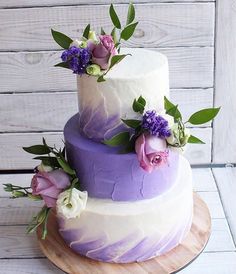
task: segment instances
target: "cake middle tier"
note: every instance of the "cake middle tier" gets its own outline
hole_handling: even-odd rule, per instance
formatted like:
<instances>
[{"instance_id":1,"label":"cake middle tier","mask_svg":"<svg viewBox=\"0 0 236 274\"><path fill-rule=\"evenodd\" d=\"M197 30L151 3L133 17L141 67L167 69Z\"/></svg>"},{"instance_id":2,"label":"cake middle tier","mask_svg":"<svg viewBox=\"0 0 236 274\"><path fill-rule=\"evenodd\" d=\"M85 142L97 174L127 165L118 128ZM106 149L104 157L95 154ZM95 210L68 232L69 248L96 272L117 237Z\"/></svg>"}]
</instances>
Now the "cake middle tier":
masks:
<instances>
[{"instance_id":1,"label":"cake middle tier","mask_svg":"<svg viewBox=\"0 0 236 274\"><path fill-rule=\"evenodd\" d=\"M164 108L164 96L169 96L169 84L168 61L166 56L158 52L142 49L122 49L121 53L126 54L131 53L124 60L112 68L105 76L106 81L98 83L97 78L86 75L78 76L78 94L80 118L80 128L84 135L93 140L99 141L105 138L109 138L121 130L124 125L120 119L134 119L137 115L132 109L132 102L141 95L145 98L147 103L146 108L152 110L162 111Z\"/></svg>"},{"instance_id":2,"label":"cake middle tier","mask_svg":"<svg viewBox=\"0 0 236 274\"><path fill-rule=\"evenodd\" d=\"M108 199L116 201L132 201L153 198L166 192L169 188L175 184L183 158L177 152L169 151L168 164L164 165L150 173L143 170L139 165L136 153L123 154L119 154L116 149L107 146L103 144L92 141L82 136L79 131L79 113L70 119L65 126L64 131L64 135L68 161L75 170L80 181L80 189L88 192L89 197Z\"/></svg>"}]
</instances>

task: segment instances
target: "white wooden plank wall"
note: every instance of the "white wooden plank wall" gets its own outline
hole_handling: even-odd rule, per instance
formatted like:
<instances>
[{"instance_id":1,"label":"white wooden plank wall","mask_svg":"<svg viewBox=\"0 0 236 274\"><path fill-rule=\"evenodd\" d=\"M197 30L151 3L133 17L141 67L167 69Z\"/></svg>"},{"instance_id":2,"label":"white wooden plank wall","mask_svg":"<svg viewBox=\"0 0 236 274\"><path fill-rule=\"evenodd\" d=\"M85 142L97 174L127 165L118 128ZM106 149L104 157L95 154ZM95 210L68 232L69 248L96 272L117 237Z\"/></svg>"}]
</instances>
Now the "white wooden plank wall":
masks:
<instances>
[{"instance_id":1,"label":"white wooden plank wall","mask_svg":"<svg viewBox=\"0 0 236 274\"><path fill-rule=\"evenodd\" d=\"M213 151L214 156L213 159L215 163L236 163L236 124L235 120L236 110L236 40L236 0L219 0L217 3L216 32L217 30L216 43L216 55L215 82L215 104L222 106L221 113L215 122L214 127L214 136L213 140L214 144Z\"/></svg>"},{"instance_id":2,"label":"white wooden plank wall","mask_svg":"<svg viewBox=\"0 0 236 274\"><path fill-rule=\"evenodd\" d=\"M67 119L77 111L76 92L76 84L74 75L68 71L52 66L59 61L60 53L59 49L52 39L50 33L51 27L66 33L70 36L75 38L80 36L83 28L89 21L94 26L103 26L107 30L111 29L111 24L107 14L110 1L86 0L47 0L37 1L1 0L0 5L0 124L0 170L17 169L31 169L34 165L29 156L21 150L21 146L26 146L39 142L42 136L48 137L50 143L60 143L62 137L61 132ZM186 0L156 0L148 1L135 1L137 16L140 22L134 36L125 46L134 47L144 47L163 52L169 57L171 95L173 100L178 102L186 117L192 112L200 108L213 106L214 89L214 57L215 1L200 0L196 1ZM192 164L206 164L212 161L212 130L210 122L202 127L194 128L192 132L207 141L206 145L190 145L186 153ZM124 20L128 1L122 0L117 0L117 11Z\"/></svg>"}]
</instances>

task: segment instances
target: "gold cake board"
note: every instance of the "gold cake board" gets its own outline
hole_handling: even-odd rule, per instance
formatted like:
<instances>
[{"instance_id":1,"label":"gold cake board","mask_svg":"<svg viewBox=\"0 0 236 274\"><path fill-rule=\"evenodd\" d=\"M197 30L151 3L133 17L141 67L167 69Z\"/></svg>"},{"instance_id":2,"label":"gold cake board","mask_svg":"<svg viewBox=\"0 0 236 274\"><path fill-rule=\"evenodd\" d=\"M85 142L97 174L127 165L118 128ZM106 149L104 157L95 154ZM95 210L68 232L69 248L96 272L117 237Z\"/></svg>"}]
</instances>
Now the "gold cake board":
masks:
<instances>
[{"instance_id":1,"label":"gold cake board","mask_svg":"<svg viewBox=\"0 0 236 274\"><path fill-rule=\"evenodd\" d=\"M190 232L187 235L183 242L166 254L144 262L137 263L121 264L105 263L96 261L79 255L72 251L64 242L57 229L57 224L54 210L50 215L48 221L48 234L46 240L41 240L41 228L39 227L37 232L38 240L41 249L45 255L52 263L65 272L71 274L151 274L165 274L174 273L185 267L190 263L202 252L210 237L211 225L211 219L208 207L198 194L194 193L194 210L193 221Z\"/></svg>"}]
</instances>

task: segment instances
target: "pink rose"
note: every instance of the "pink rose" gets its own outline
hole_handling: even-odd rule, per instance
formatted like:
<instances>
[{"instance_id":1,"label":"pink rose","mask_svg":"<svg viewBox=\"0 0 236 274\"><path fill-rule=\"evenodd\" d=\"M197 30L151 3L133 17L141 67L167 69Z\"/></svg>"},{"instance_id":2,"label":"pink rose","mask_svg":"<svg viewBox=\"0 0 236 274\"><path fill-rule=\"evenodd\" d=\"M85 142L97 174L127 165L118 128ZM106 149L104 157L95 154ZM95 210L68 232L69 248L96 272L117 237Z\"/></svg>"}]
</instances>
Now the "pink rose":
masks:
<instances>
[{"instance_id":1,"label":"pink rose","mask_svg":"<svg viewBox=\"0 0 236 274\"><path fill-rule=\"evenodd\" d=\"M92 62L100 66L102 70L103 69L107 69L108 67L109 60L110 56L116 55L117 53L113 39L111 35L101 35L99 36L100 42L99 44L90 43L92 41L88 42L88 48L91 50L92 54Z\"/></svg>"},{"instance_id":2,"label":"pink rose","mask_svg":"<svg viewBox=\"0 0 236 274\"><path fill-rule=\"evenodd\" d=\"M135 145L135 150L137 154L140 165L144 170L150 173L155 169L167 163L168 153L166 142L165 140L151 135L147 135L143 134L137 138Z\"/></svg>"},{"instance_id":3,"label":"pink rose","mask_svg":"<svg viewBox=\"0 0 236 274\"><path fill-rule=\"evenodd\" d=\"M44 201L48 208L49 207L53 207L56 205L56 201L58 196L64 189L70 185L70 180L68 175L62 170L57 169L59 170L55 170L48 172L39 172L34 175L31 182L32 194L35 195L40 195Z\"/></svg>"}]
</instances>

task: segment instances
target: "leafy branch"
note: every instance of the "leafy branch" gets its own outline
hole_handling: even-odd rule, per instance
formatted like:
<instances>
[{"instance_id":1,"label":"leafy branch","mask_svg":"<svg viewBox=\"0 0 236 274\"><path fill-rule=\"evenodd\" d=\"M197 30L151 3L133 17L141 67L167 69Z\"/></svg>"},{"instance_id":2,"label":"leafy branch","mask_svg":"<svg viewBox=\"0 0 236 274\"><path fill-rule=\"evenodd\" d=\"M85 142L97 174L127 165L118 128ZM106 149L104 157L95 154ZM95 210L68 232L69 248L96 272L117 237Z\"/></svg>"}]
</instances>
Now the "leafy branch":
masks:
<instances>
[{"instance_id":1,"label":"leafy branch","mask_svg":"<svg viewBox=\"0 0 236 274\"><path fill-rule=\"evenodd\" d=\"M41 238L44 240L46 238L47 234L47 224L48 218L51 208L47 208L45 205L38 214L32 218L32 220L28 226L27 229L27 233L31 233L35 231L41 224L42 226L42 233Z\"/></svg>"},{"instance_id":2,"label":"leafy branch","mask_svg":"<svg viewBox=\"0 0 236 274\"><path fill-rule=\"evenodd\" d=\"M122 28L120 20L114 8L113 4L110 5L109 14L114 27L111 33L112 36L119 54L120 51L120 48L121 40L125 40L125 41L129 40L132 36L138 24L138 22L133 23L133 22L135 19L135 9L133 4L131 3L130 2L128 9L126 21L126 23L123 29ZM119 37L118 39L116 35L118 31L119 35Z\"/></svg>"},{"instance_id":3,"label":"leafy branch","mask_svg":"<svg viewBox=\"0 0 236 274\"><path fill-rule=\"evenodd\" d=\"M11 192L12 196L11 198L18 198L27 197L31 197L31 193L32 194L29 190L32 188L30 187L22 187L17 185L9 184L3 184L4 186L4 190L7 192Z\"/></svg>"},{"instance_id":4,"label":"leafy branch","mask_svg":"<svg viewBox=\"0 0 236 274\"><path fill-rule=\"evenodd\" d=\"M186 129L185 124L189 123L193 125L198 125L206 123L214 119L220 110L220 106L219 108L209 108L203 109L192 114L186 122L182 122L182 116L178 108L178 105L175 105L166 98L168 97L164 97L164 106L167 114L173 117L175 122L178 128L177 132L173 131L174 136L176 139L176 144L171 146L183 147L186 143L197 144L204 144L204 142L198 138L192 135L187 136L185 133Z\"/></svg>"},{"instance_id":5,"label":"leafy branch","mask_svg":"<svg viewBox=\"0 0 236 274\"><path fill-rule=\"evenodd\" d=\"M61 149L58 150L54 145L54 147L50 146L46 143L45 139L43 137L43 143L41 144L28 147L23 147L24 150L31 154L38 155L40 155L33 158L33 159L37 160L41 160L44 165L52 167L53 169L62 168L64 172L68 174L70 177L72 182L75 178L77 178L75 170L71 168L68 162L65 157L65 148Z\"/></svg>"}]
</instances>

